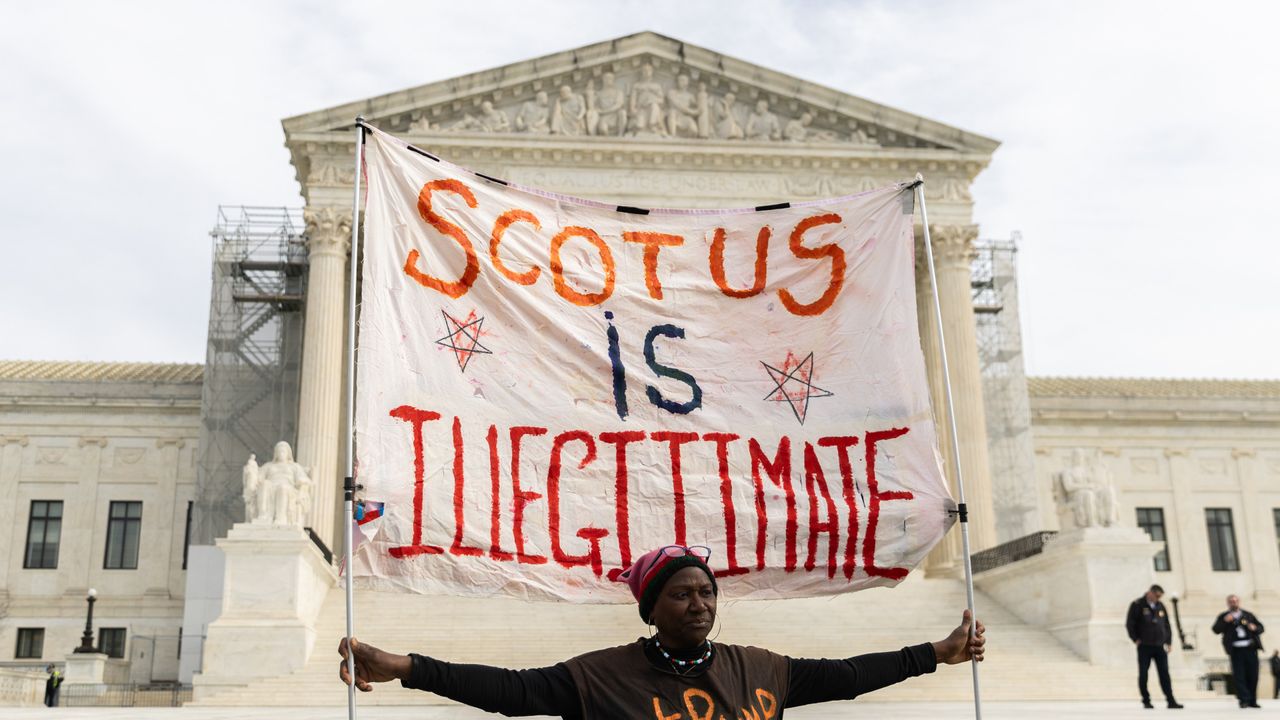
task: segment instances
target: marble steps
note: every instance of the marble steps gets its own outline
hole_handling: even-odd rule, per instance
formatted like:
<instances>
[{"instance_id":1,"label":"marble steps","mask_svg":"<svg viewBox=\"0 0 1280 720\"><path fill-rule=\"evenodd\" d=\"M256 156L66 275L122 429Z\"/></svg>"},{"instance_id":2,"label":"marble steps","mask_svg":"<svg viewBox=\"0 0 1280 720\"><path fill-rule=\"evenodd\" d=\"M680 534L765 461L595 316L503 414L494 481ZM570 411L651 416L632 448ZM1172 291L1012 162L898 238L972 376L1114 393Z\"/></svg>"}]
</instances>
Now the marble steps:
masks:
<instances>
[{"instance_id":1,"label":"marble steps","mask_svg":"<svg viewBox=\"0 0 1280 720\"><path fill-rule=\"evenodd\" d=\"M393 652L420 652L456 662L474 662L513 667L542 667L593 649L629 642L645 632L633 605L605 606L558 605L491 599L434 598L415 595L359 591L356 600L356 637ZM965 604L964 585L957 580L911 578L895 589L875 589L836 597L783 601L723 602L721 608L721 640L764 647L797 657L840 657L887 650L942 637L954 627ZM981 593L975 601L995 651L980 669L984 697L992 700L1131 699L1135 694L1133 669L1097 667L1084 661L1044 631L1027 625ZM331 591L318 620L316 647L306 667L288 676L265 679L241 690L227 692L203 700L200 705L344 705L346 688L338 682L336 645L345 628L344 594L339 587ZM967 666L940 668L937 673L878 691L871 697L878 701L964 701L972 697L972 676ZM408 705L449 703L431 694L405 690L392 682L360 696L361 704ZM1175 678L1181 697L1194 697L1190 678Z\"/></svg>"}]
</instances>

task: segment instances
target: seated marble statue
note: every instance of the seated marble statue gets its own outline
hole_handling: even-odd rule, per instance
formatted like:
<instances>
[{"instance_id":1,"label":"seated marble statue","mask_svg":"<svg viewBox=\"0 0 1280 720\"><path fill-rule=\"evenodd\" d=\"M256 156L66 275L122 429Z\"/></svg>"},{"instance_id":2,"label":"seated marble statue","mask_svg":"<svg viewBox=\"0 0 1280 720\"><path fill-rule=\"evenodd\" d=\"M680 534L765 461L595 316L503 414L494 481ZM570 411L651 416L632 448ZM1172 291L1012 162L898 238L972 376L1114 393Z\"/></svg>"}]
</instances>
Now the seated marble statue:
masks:
<instances>
[{"instance_id":1,"label":"seated marble statue","mask_svg":"<svg viewBox=\"0 0 1280 720\"><path fill-rule=\"evenodd\" d=\"M575 94L570 86L564 84L559 89L552 116L551 131L557 134L573 136L585 134L587 125L586 117L587 111L586 104L581 95Z\"/></svg>"},{"instance_id":2,"label":"seated marble statue","mask_svg":"<svg viewBox=\"0 0 1280 720\"><path fill-rule=\"evenodd\" d=\"M755 111L749 116L745 131L748 140L764 141L775 140L781 138L781 128L780 123L776 115L769 111L768 101L762 99L757 101Z\"/></svg>"},{"instance_id":3,"label":"seated marble statue","mask_svg":"<svg viewBox=\"0 0 1280 720\"><path fill-rule=\"evenodd\" d=\"M665 131L663 105L665 100L665 93L661 84L654 80L654 70L651 64L642 65L640 79L632 86L628 115L631 126L631 135L664 135Z\"/></svg>"},{"instance_id":4,"label":"seated marble statue","mask_svg":"<svg viewBox=\"0 0 1280 720\"><path fill-rule=\"evenodd\" d=\"M600 92L595 93L589 84L588 89L588 107L587 120L589 133L593 135L610 136L620 135L627 125L626 95L616 86L615 75L611 72L606 72L602 75Z\"/></svg>"},{"instance_id":5,"label":"seated marble statue","mask_svg":"<svg viewBox=\"0 0 1280 720\"><path fill-rule=\"evenodd\" d=\"M478 117L467 114L448 128L451 131L505 132L510 131L510 122L505 112L496 109L491 102L486 100L481 105L481 113Z\"/></svg>"},{"instance_id":6,"label":"seated marble statue","mask_svg":"<svg viewBox=\"0 0 1280 720\"><path fill-rule=\"evenodd\" d=\"M1114 487L1105 468L1097 463L1087 461L1082 450L1077 449L1073 452L1070 466L1056 475L1055 499L1069 510L1069 516L1076 528L1099 527L1108 527L1118 524L1118 509Z\"/></svg>"},{"instance_id":7,"label":"seated marble statue","mask_svg":"<svg viewBox=\"0 0 1280 720\"><path fill-rule=\"evenodd\" d=\"M259 467L254 454L250 455L242 473L246 522L284 526L305 527L309 520L313 483L304 467L294 461L291 448L287 442L282 441L275 444L273 459Z\"/></svg>"},{"instance_id":8,"label":"seated marble statue","mask_svg":"<svg viewBox=\"0 0 1280 720\"><path fill-rule=\"evenodd\" d=\"M551 133L550 120L550 107L548 97L545 91L538 91L534 99L524 103L516 117L515 123L517 131L526 133L547 134Z\"/></svg>"},{"instance_id":9,"label":"seated marble statue","mask_svg":"<svg viewBox=\"0 0 1280 720\"><path fill-rule=\"evenodd\" d=\"M702 135L703 118L706 101L705 88L696 94L689 89L689 76L679 75L676 80L676 86L666 93L666 102L668 110L667 127L668 134L674 137L694 138Z\"/></svg>"},{"instance_id":10,"label":"seated marble statue","mask_svg":"<svg viewBox=\"0 0 1280 720\"><path fill-rule=\"evenodd\" d=\"M734 112L736 99L734 93L728 93L714 103L713 110L714 115L713 119L716 137L724 139L741 139L745 138L745 133Z\"/></svg>"}]
</instances>

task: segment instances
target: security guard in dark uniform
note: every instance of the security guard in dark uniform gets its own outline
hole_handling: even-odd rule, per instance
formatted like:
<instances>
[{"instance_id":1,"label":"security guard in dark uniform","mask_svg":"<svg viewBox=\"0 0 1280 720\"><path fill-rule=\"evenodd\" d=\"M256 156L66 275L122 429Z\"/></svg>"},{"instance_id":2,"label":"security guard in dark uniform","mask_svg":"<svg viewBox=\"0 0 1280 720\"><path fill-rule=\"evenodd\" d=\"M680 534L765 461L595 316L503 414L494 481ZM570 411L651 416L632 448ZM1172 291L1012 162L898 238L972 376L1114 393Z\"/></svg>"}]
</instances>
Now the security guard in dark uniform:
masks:
<instances>
[{"instance_id":1,"label":"security guard in dark uniform","mask_svg":"<svg viewBox=\"0 0 1280 720\"><path fill-rule=\"evenodd\" d=\"M1171 646L1172 634L1167 612L1160 600L1164 592L1161 586L1153 584L1144 595L1131 603L1126 620L1128 635L1137 647L1139 672L1138 683L1144 708L1153 708L1147 687L1148 671L1151 660L1155 661L1161 687L1170 709L1179 709L1183 707L1174 698L1168 667L1167 657Z\"/></svg>"},{"instance_id":2,"label":"security guard in dark uniform","mask_svg":"<svg viewBox=\"0 0 1280 720\"><path fill-rule=\"evenodd\" d=\"M1239 597L1233 594L1227 597L1228 610L1217 617L1212 628L1214 633L1221 634L1224 651L1230 658L1238 702L1241 708L1258 708L1256 693L1259 665L1257 652L1262 649L1260 637L1264 630L1262 623L1250 612L1240 608Z\"/></svg>"}]
</instances>

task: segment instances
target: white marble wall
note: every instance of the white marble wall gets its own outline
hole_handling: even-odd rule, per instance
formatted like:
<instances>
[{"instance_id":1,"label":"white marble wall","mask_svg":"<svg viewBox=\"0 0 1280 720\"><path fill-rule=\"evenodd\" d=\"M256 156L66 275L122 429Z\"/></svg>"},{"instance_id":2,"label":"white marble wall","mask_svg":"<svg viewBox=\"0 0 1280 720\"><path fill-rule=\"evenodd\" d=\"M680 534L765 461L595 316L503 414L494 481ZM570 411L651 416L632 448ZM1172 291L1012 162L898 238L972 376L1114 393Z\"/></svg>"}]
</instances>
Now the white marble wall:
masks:
<instances>
[{"instance_id":1,"label":"white marble wall","mask_svg":"<svg viewBox=\"0 0 1280 720\"><path fill-rule=\"evenodd\" d=\"M1155 581L1179 598L1183 626L1207 657L1221 653L1219 641L1210 629L1214 615L1225 608L1224 596L1235 593L1264 620L1280 621L1280 552L1272 510L1280 508L1280 382L1269 388L1260 386L1252 398L1225 383L1210 381L1168 381L1163 389L1131 385L1127 395L1113 383L1095 381L1092 395L1084 385L1067 392L1039 378L1032 383L1032 415L1036 449L1036 486L1041 495L1043 529L1058 529L1061 525L1052 491L1053 475L1068 466L1077 447L1103 463L1115 484L1121 525L1136 527L1136 507L1163 508L1171 569L1154 573ZM1240 570L1216 571L1211 568L1205 508L1231 508ZM1135 599L1146 589L1136 582L1130 592Z\"/></svg>"},{"instance_id":2,"label":"white marble wall","mask_svg":"<svg viewBox=\"0 0 1280 720\"><path fill-rule=\"evenodd\" d=\"M199 423L200 382L0 380L0 555L0 660L13 660L18 627L44 627L43 660L60 660L79 644L85 617L87 588L98 590L94 627L126 627L128 650L138 635L178 635L182 621L185 572L182 567L187 502L194 496L196 443ZM104 570L108 509L111 501L140 501L143 505L138 567L134 570ZM31 500L61 500L64 508L57 569L23 569ZM157 672L176 676L176 659L157 658Z\"/></svg>"}]
</instances>

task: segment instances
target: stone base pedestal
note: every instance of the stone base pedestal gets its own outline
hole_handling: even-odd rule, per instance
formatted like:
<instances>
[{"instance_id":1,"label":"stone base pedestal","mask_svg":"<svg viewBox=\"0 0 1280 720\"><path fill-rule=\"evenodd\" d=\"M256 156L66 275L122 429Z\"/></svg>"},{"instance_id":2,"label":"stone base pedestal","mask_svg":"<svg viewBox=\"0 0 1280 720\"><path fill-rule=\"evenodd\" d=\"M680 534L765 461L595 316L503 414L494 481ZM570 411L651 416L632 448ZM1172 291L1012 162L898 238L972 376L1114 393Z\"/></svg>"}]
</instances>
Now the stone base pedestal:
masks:
<instances>
[{"instance_id":1,"label":"stone base pedestal","mask_svg":"<svg viewBox=\"0 0 1280 720\"><path fill-rule=\"evenodd\" d=\"M303 668L315 642L315 620L328 592L336 584L337 574L301 528L239 523L216 545L226 558L221 615L207 627L202 670L193 680L196 701L267 678L289 674Z\"/></svg>"},{"instance_id":2,"label":"stone base pedestal","mask_svg":"<svg viewBox=\"0 0 1280 720\"><path fill-rule=\"evenodd\" d=\"M77 686L77 697L91 698L100 696L106 692L107 683L118 680L120 661L114 661L116 667L110 667L112 662L108 655L101 653L71 653L66 656L63 686Z\"/></svg>"},{"instance_id":3,"label":"stone base pedestal","mask_svg":"<svg viewBox=\"0 0 1280 720\"><path fill-rule=\"evenodd\" d=\"M975 585L1025 622L1046 629L1070 649L1094 664L1130 666L1134 664L1134 650L1124 626L1128 605L1149 588L1154 578L1152 558L1162 547L1139 528L1095 527L1064 532L1048 542L1041 554L975 575Z\"/></svg>"},{"instance_id":4,"label":"stone base pedestal","mask_svg":"<svg viewBox=\"0 0 1280 720\"><path fill-rule=\"evenodd\" d=\"M65 672L63 683L69 685L103 685L106 681L107 664L109 659L108 655L101 653L74 653L66 655Z\"/></svg>"}]
</instances>

